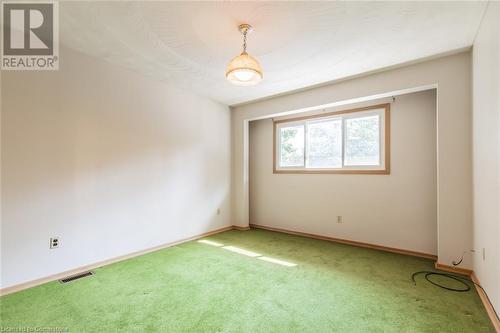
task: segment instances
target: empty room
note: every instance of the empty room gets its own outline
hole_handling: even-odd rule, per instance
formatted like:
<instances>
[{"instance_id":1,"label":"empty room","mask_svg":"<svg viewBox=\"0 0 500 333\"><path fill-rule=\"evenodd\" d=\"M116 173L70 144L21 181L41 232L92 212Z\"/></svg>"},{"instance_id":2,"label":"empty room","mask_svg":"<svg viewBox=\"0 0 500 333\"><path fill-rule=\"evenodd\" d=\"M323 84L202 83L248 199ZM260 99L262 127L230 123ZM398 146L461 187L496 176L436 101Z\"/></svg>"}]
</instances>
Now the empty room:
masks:
<instances>
[{"instance_id":1,"label":"empty room","mask_svg":"<svg viewBox=\"0 0 500 333\"><path fill-rule=\"evenodd\" d=\"M500 333L500 2L492 1L199 1L1 1L1 22L1 161L0 332L224 332L229 333L310 332L395 332Z\"/></svg>"}]
</instances>

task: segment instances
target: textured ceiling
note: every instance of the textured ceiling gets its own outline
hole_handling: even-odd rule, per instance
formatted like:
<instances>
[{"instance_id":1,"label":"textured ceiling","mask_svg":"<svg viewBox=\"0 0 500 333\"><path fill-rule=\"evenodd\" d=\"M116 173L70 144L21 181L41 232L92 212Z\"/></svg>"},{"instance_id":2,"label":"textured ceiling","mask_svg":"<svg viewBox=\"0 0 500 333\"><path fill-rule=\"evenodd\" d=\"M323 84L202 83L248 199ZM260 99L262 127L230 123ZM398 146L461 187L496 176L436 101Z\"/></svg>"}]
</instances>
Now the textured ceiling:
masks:
<instances>
[{"instance_id":1,"label":"textured ceiling","mask_svg":"<svg viewBox=\"0 0 500 333\"><path fill-rule=\"evenodd\" d=\"M200 94L229 105L237 104L302 88L470 46L477 31L486 6L484 2L215 2L60 2L60 38L62 43L79 51L192 90ZM264 80L256 87L240 87L231 85L224 77L224 70L229 60L241 51L241 36L237 29L238 24L245 22L252 24L256 30L249 36L248 51L259 60L264 70Z\"/></svg>"}]
</instances>

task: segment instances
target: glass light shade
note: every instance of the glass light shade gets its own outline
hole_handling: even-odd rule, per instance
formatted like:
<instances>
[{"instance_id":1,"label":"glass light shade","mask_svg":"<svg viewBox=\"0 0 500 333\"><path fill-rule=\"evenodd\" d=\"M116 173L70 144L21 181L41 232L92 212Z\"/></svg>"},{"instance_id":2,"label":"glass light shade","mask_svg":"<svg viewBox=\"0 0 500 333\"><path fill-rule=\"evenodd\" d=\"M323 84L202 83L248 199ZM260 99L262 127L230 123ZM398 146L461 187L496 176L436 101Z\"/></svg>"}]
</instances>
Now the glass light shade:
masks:
<instances>
[{"instance_id":1,"label":"glass light shade","mask_svg":"<svg viewBox=\"0 0 500 333\"><path fill-rule=\"evenodd\" d=\"M240 85L245 86L254 85L260 82L263 77L262 70L258 61L247 53L243 51L243 53L232 59L228 65L226 71L226 78L232 83L236 85Z\"/></svg>"}]
</instances>

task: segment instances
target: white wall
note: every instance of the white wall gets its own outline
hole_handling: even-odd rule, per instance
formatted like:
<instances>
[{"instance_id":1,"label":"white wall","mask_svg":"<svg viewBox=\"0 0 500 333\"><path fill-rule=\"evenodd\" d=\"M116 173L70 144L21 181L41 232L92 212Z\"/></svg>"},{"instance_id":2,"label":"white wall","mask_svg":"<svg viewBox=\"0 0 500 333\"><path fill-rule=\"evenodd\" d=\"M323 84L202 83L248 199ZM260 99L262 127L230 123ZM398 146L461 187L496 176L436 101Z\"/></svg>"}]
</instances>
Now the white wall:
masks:
<instances>
[{"instance_id":1,"label":"white wall","mask_svg":"<svg viewBox=\"0 0 500 333\"><path fill-rule=\"evenodd\" d=\"M163 83L154 81L135 73L67 49L62 47L60 70L49 72L2 72L2 105L1 168L2 184L1 287L6 287L188 237L230 225L230 111L227 107ZM49 250L50 236L60 236L60 249Z\"/></svg>"},{"instance_id":2,"label":"white wall","mask_svg":"<svg viewBox=\"0 0 500 333\"><path fill-rule=\"evenodd\" d=\"M259 120L250 122L250 223L376 244L431 254L437 254L437 217L436 114L436 90L421 92L399 96L391 106L391 175L309 174L273 174L273 125L271 119ZM368 103L335 108L341 110L368 105L386 103L391 100L379 100ZM338 215L343 216L343 223L335 223Z\"/></svg>"},{"instance_id":3,"label":"white wall","mask_svg":"<svg viewBox=\"0 0 500 333\"><path fill-rule=\"evenodd\" d=\"M438 262L450 265L452 261L459 259L463 252L472 249L472 183L471 140L471 52L461 53L354 78L307 90L235 107L232 116L232 142L233 146L232 165L233 179L232 177L233 224L241 226L248 225L249 219L248 190L248 120L268 117L290 112L299 112L303 109L325 104L340 103L358 98L369 97L420 87L437 86L437 132L438 176L437 181L438 191L437 195L438 233ZM461 267L471 268L471 258L469 253L465 257Z\"/></svg>"},{"instance_id":4,"label":"white wall","mask_svg":"<svg viewBox=\"0 0 500 333\"><path fill-rule=\"evenodd\" d=\"M500 311L500 188L500 3L490 2L479 32L475 40L473 51L473 167L474 225L474 247L476 251L474 259L474 270L480 281L487 292L497 312ZM482 252L483 247L485 251L485 259L483 259Z\"/></svg>"}]
</instances>

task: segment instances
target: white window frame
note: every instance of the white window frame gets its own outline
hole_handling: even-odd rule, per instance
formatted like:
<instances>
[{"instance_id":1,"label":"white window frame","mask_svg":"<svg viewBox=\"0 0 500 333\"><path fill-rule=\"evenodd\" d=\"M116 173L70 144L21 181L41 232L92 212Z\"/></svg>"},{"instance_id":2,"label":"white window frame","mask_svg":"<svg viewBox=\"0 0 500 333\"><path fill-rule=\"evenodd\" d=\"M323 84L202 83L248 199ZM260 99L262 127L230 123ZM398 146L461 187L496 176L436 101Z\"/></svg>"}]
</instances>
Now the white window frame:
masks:
<instances>
[{"instance_id":1,"label":"white window frame","mask_svg":"<svg viewBox=\"0 0 500 333\"><path fill-rule=\"evenodd\" d=\"M316 115L273 121L274 132L273 167L273 173L348 173L371 174L390 174L390 104L382 104L362 108L324 113ZM342 122L342 167L338 168L317 168L307 167L307 136L308 124L319 122L336 118L340 118ZM354 166L345 164L345 155L346 133L345 126L346 120L365 117L377 114L379 118L379 165L372 165ZM291 127L298 125L304 126L304 160L302 166L290 167L283 167L280 165L281 161L281 137L280 133L281 128Z\"/></svg>"}]
</instances>

